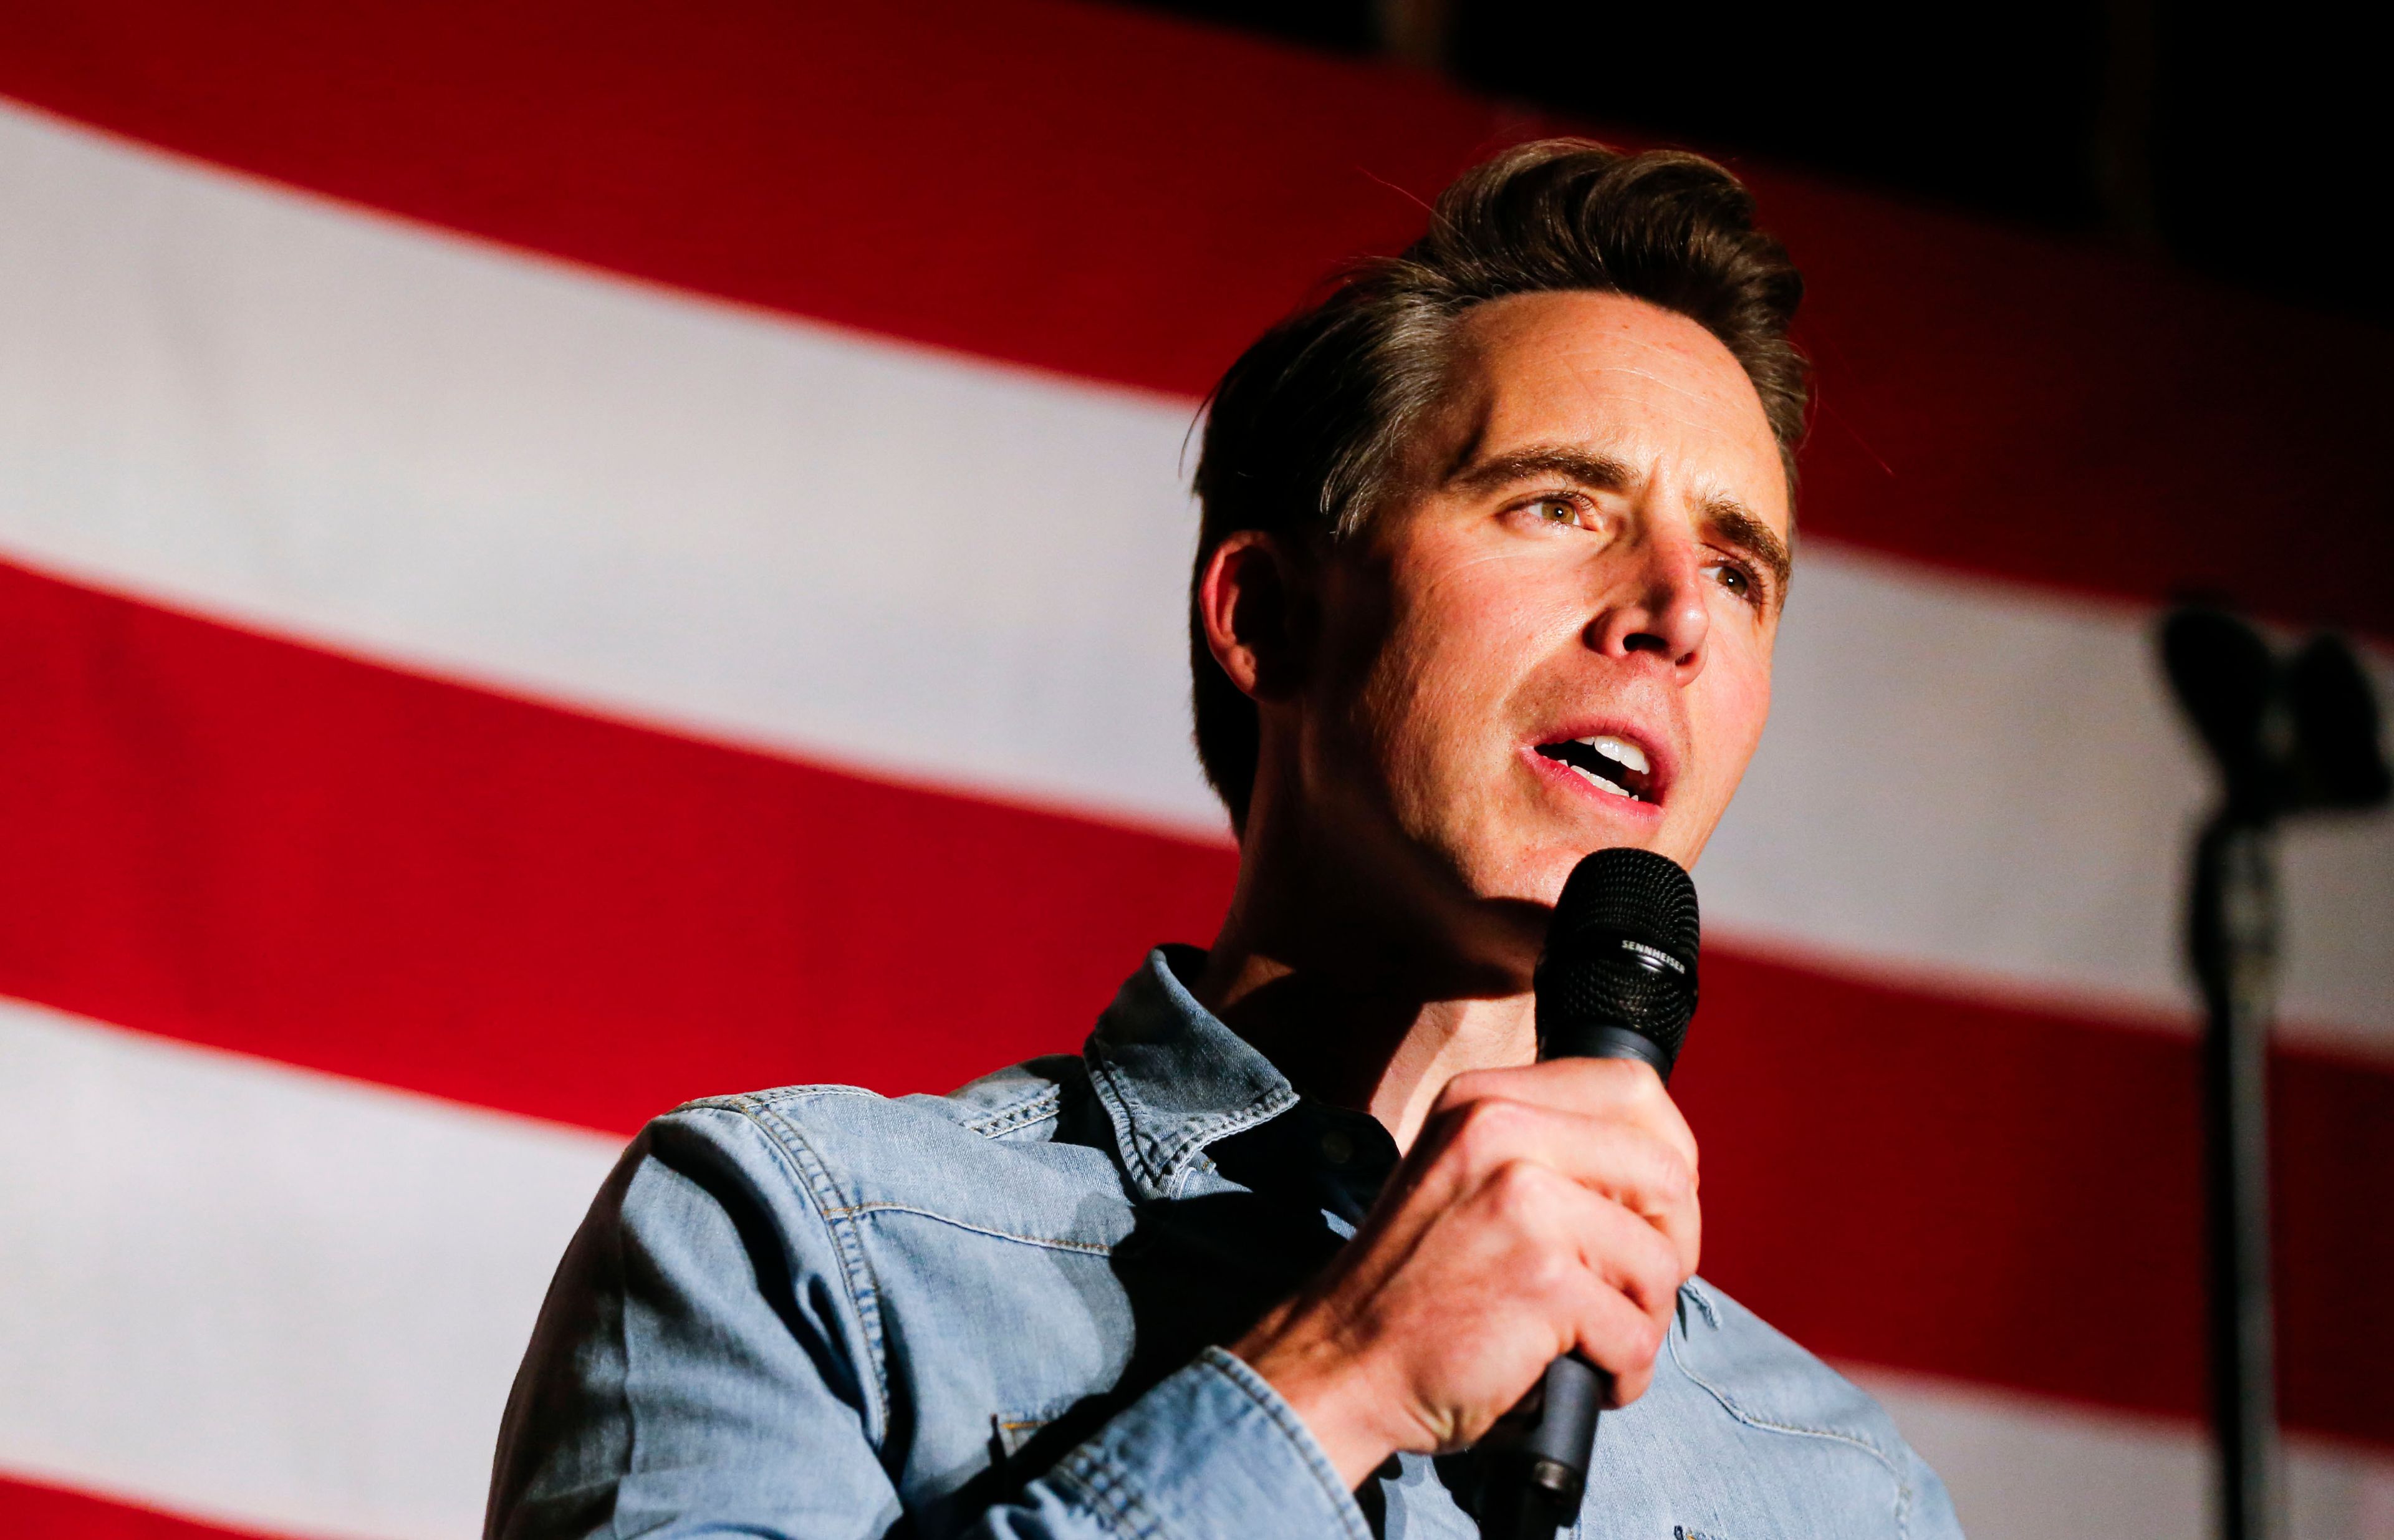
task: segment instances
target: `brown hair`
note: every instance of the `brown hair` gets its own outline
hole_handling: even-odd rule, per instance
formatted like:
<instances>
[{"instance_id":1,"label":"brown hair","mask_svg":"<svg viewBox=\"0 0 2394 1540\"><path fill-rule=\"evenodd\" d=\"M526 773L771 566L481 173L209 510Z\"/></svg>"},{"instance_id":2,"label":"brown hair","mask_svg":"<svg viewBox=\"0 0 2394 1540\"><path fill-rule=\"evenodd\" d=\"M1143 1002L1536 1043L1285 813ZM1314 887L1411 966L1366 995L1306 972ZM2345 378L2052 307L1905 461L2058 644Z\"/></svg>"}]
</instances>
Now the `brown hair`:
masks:
<instances>
[{"instance_id":1,"label":"brown hair","mask_svg":"<svg viewBox=\"0 0 2394 1540\"><path fill-rule=\"evenodd\" d=\"M1203 510L1190 612L1196 749L1207 777L1237 823L1244 823L1260 744L1256 708L1220 669L1207 644L1195 588L1217 546L1234 531L1257 530L1335 541L1350 536L1393 491L1405 446L1443 388L1454 324L1472 306L1513 295L1570 290L1627 295L1689 317L1712 332L1742 364L1758 394L1793 485L1795 448L1802 437L1808 397L1808 365L1787 335L1803 283L1779 242L1753 227L1753 199L1731 173L1705 158L1676 151L1624 154L1592 141L1557 138L1521 145L1465 172L1438 198L1427 233L1397 257L1367 259L1343 270L1318 300L1272 327L1232 364L1209 398L1195 487Z\"/></svg>"}]
</instances>

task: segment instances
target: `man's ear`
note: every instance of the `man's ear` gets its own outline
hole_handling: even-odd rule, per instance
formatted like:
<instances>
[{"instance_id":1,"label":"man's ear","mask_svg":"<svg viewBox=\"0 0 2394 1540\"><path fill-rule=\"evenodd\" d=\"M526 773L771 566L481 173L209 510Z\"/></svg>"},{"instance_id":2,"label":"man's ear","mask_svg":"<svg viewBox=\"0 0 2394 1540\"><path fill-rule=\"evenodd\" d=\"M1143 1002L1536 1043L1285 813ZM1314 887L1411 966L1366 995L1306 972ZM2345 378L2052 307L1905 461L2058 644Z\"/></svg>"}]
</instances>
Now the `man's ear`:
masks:
<instances>
[{"instance_id":1,"label":"man's ear","mask_svg":"<svg viewBox=\"0 0 2394 1540\"><path fill-rule=\"evenodd\" d=\"M1311 570L1303 554L1272 533L1246 529L1228 535L1210 555L1198 588L1199 610L1211 652L1231 681L1245 694L1259 701L1285 697L1296 690L1304 668L1312 625Z\"/></svg>"}]
</instances>

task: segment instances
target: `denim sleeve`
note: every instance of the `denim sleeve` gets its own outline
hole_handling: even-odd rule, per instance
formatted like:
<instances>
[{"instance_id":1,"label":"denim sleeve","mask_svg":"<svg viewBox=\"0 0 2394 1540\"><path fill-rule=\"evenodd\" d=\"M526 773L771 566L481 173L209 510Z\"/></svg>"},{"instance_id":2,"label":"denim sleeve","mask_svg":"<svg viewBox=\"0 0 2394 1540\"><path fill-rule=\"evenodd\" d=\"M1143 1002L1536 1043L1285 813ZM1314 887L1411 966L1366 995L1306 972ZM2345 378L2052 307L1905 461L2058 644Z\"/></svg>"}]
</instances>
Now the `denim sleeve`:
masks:
<instances>
[{"instance_id":1,"label":"denim sleeve","mask_svg":"<svg viewBox=\"0 0 2394 1540\"><path fill-rule=\"evenodd\" d=\"M501 1427L485 1540L744 1536L751 1540L870 1540L909 1529L884 1454L889 1418L872 1342L835 1236L768 1136L736 1111L701 1108L659 1120L635 1141L601 1191L554 1279ZM1125 1408L1044 1475L955 1532L990 1540L1269 1540L1275 1536L1370 1538L1362 1515L1308 1431L1275 1392L1230 1354L1210 1349Z\"/></svg>"},{"instance_id":2,"label":"denim sleeve","mask_svg":"<svg viewBox=\"0 0 2394 1540\"><path fill-rule=\"evenodd\" d=\"M1908 1463L1907 1483L1913 1495L1904 1532L1914 1540L1964 1540L1964 1533L1948 1491L1933 1468L1906 1444L1902 1450Z\"/></svg>"}]
</instances>

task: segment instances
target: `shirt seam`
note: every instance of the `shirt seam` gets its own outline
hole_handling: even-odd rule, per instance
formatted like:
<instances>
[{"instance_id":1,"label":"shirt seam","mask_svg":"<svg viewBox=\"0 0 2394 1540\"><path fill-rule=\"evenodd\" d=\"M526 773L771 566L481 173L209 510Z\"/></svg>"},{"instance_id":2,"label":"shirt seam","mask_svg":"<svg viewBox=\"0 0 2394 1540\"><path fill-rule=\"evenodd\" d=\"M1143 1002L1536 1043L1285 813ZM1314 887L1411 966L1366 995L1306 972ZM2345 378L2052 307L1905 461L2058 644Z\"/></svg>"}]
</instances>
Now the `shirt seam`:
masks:
<instances>
[{"instance_id":1,"label":"shirt seam","mask_svg":"<svg viewBox=\"0 0 2394 1540\"><path fill-rule=\"evenodd\" d=\"M1015 1102L966 1121L961 1125L967 1130L988 1139L1047 1120L1059 1115L1064 1092L1063 1086L1054 1085Z\"/></svg>"},{"instance_id":2,"label":"shirt seam","mask_svg":"<svg viewBox=\"0 0 2394 1540\"><path fill-rule=\"evenodd\" d=\"M1117 1125L1118 1136L1116 1150L1139 1183L1151 1191L1162 1192L1161 1175L1148 1148L1149 1140L1137 1112L1138 1101L1112 1063L1100 1053L1094 1051L1095 1044L1084 1059L1090 1070L1092 1089Z\"/></svg>"},{"instance_id":3,"label":"shirt seam","mask_svg":"<svg viewBox=\"0 0 2394 1540\"><path fill-rule=\"evenodd\" d=\"M1169 1196L1177 1196L1177 1190L1197 1168L1206 1148L1214 1142L1266 1122L1295 1106L1299 1099L1292 1088L1279 1086L1242 1108L1217 1114L1191 1125L1165 1161L1158 1185Z\"/></svg>"},{"instance_id":4,"label":"shirt seam","mask_svg":"<svg viewBox=\"0 0 2394 1540\"><path fill-rule=\"evenodd\" d=\"M1867 1454L1885 1468L1896 1489L1893 1515L1899 1536L1909 1536L1913 1489L1894 1457L1869 1439L1848 1431L1766 1418L1743 1407L1730 1393L1687 1364L1675 1339L1670 1343L1673 1362L1686 1377L1711 1395L1736 1421L1760 1430L1791 1436L1809 1437L1847 1445Z\"/></svg>"},{"instance_id":5,"label":"shirt seam","mask_svg":"<svg viewBox=\"0 0 2394 1540\"><path fill-rule=\"evenodd\" d=\"M1164 1525L1128 1483L1126 1473L1098 1449L1084 1446L1057 1469L1058 1478L1081 1494L1082 1506L1101 1520L1112 1531L1132 1540L1151 1540L1164 1533Z\"/></svg>"},{"instance_id":6,"label":"shirt seam","mask_svg":"<svg viewBox=\"0 0 2394 1540\"><path fill-rule=\"evenodd\" d=\"M835 1083L793 1085L749 1092L696 1099L673 1110L677 1112L703 1110L728 1110L744 1112L754 1109L774 1109L794 1101L838 1098L861 1098L884 1100L880 1094L866 1087Z\"/></svg>"},{"instance_id":7,"label":"shirt seam","mask_svg":"<svg viewBox=\"0 0 2394 1540\"><path fill-rule=\"evenodd\" d=\"M1024 1235L967 1221L928 1208L886 1201L870 1201L825 1210L826 1217L847 1218L886 1213L895 1213L918 1217L987 1237L1039 1247L1102 1257L1111 1256L1115 1248L1110 1244L1073 1241L1067 1239Z\"/></svg>"},{"instance_id":8,"label":"shirt seam","mask_svg":"<svg viewBox=\"0 0 2394 1540\"><path fill-rule=\"evenodd\" d=\"M1125 1074L1099 1053L1087 1058L1094 1090L1130 1138L1117 1140L1118 1150L1144 1187L1158 1196L1172 1197L1176 1187L1196 1168L1193 1157L1212 1142L1266 1121L1297 1104L1295 1089L1284 1085L1268 1089L1242 1107L1187 1120L1169 1145L1157 1140L1147 1131L1144 1107Z\"/></svg>"},{"instance_id":9,"label":"shirt seam","mask_svg":"<svg viewBox=\"0 0 2394 1540\"><path fill-rule=\"evenodd\" d=\"M796 1176L840 1257L843 1285L866 1342L872 1378L876 1428L886 1435L890 1415L887 1346L879 1307L879 1291L848 1207L827 1165L799 1128L774 1105L759 1103L746 1097L729 1099L733 1110L760 1125L771 1145L783 1152L796 1167Z\"/></svg>"}]
</instances>

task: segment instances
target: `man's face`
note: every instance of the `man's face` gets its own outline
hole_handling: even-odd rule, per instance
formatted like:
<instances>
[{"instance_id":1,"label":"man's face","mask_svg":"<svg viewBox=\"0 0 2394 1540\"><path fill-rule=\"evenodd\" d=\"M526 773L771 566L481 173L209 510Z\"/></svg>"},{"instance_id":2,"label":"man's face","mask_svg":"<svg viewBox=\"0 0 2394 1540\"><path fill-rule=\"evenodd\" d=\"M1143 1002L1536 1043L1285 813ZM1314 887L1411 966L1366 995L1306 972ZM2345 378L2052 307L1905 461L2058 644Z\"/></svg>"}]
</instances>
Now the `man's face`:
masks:
<instances>
[{"instance_id":1,"label":"man's face","mask_svg":"<svg viewBox=\"0 0 2394 1540\"><path fill-rule=\"evenodd\" d=\"M1442 407L1410 455L1409 490L1322 567L1318 649L1294 705L1296 795L1316 835L1345 848L1340 862L1410 910L1444 911L1439 930L1476 929L1470 915L1533 904L1551 904L1574 862L1595 848L1633 844L1692 864L1722 814L1757 743L1768 713L1772 645L1786 577L1791 509L1777 447L1756 391L1728 349L1692 321L1620 296L1566 293L1518 296L1480 306L1464 320L1456 370Z\"/></svg>"}]
</instances>

